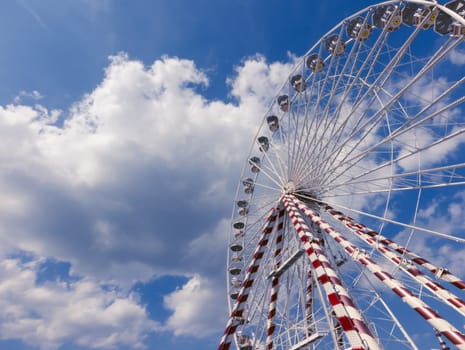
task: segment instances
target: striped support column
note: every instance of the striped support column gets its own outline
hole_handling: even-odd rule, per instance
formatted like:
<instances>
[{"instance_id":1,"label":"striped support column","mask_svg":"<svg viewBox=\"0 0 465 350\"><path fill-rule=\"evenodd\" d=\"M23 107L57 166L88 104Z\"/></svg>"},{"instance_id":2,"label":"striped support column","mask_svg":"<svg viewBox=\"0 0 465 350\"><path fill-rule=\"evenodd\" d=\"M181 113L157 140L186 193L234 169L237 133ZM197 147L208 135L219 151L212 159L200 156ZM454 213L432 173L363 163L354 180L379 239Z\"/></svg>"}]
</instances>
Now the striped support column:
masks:
<instances>
[{"instance_id":1,"label":"striped support column","mask_svg":"<svg viewBox=\"0 0 465 350\"><path fill-rule=\"evenodd\" d=\"M228 350L230 347L239 322L238 318L242 318L245 305L250 291L253 285L255 277L259 268L261 260L263 257L265 249L268 243L270 233L271 233L276 220L277 214L276 208L273 208L265 223L261 236L248 267L246 275L230 316L229 320L226 326L224 334L219 345L218 350Z\"/></svg>"},{"instance_id":2,"label":"striped support column","mask_svg":"<svg viewBox=\"0 0 465 350\"><path fill-rule=\"evenodd\" d=\"M465 290L465 282L447 270L439 267L404 247L394 242L382 235L374 231L362 224L355 222L351 217L347 216L325 204L324 209L338 220L345 223L345 225L353 229L362 231L373 238L379 243L389 247L399 253L406 256L412 261L426 269L437 276L439 278L452 284L460 289Z\"/></svg>"},{"instance_id":3,"label":"striped support column","mask_svg":"<svg viewBox=\"0 0 465 350\"><path fill-rule=\"evenodd\" d=\"M276 303L278 298L279 286L279 276L272 277L272 284L270 300L267 322L267 329L266 350L273 350L273 336L275 329L276 325L275 321L276 317ZM274 268L277 269L281 266L282 260L283 237L284 229L284 224L285 210L281 203L279 207L279 212L277 225L276 232L276 249L274 254L274 258L275 262Z\"/></svg>"},{"instance_id":4,"label":"striped support column","mask_svg":"<svg viewBox=\"0 0 465 350\"><path fill-rule=\"evenodd\" d=\"M352 259L358 262L364 266L380 280L385 284L407 304L418 313L444 336L452 342L458 349L465 350L465 335L459 331L451 324L432 309L425 303L406 288L390 274L382 269L377 263L370 258L362 251L348 241L339 233L295 197L291 197L294 204L300 209L315 223L319 225L321 229L333 238L335 242L342 246Z\"/></svg>"},{"instance_id":5,"label":"striped support column","mask_svg":"<svg viewBox=\"0 0 465 350\"><path fill-rule=\"evenodd\" d=\"M313 237L308 227L298 211L296 206L293 201L293 197L287 195L283 197L283 202L285 206L307 254L312 264L315 273L325 292L332 309L342 328L351 346L351 350L380 350L380 346L373 337L360 312L356 307L349 294L337 274L324 254L319 241Z\"/></svg>"},{"instance_id":6,"label":"striped support column","mask_svg":"<svg viewBox=\"0 0 465 350\"><path fill-rule=\"evenodd\" d=\"M432 280L412 264L407 262L400 256L393 252L389 246L385 245L372 236L368 234L363 230L359 229L359 225L353 222L352 218L346 217L342 213L329 210L329 213L344 224L351 232L362 238L365 242L374 247L395 264L402 267L405 272L407 273L420 284L431 291L434 294L455 310L465 316L465 301L455 295L446 289L440 284Z\"/></svg>"}]
</instances>

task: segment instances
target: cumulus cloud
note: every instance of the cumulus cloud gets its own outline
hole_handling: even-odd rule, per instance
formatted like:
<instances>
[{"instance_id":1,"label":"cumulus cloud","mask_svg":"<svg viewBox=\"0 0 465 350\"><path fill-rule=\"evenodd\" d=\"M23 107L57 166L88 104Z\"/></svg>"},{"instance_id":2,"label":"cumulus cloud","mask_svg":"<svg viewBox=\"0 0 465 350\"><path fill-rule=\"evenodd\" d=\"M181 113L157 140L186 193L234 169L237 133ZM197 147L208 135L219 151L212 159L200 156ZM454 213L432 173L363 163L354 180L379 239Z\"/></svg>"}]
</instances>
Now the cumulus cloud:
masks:
<instances>
[{"instance_id":1,"label":"cumulus cloud","mask_svg":"<svg viewBox=\"0 0 465 350\"><path fill-rule=\"evenodd\" d=\"M165 57L156 61L150 68L121 54L112 58L103 80L96 89L74 105L62 128L53 124L54 112L23 105L9 105L0 109L3 151L0 155L4 167L0 174L0 184L7 189L7 205L14 215L1 215L5 234L2 239L17 248L70 261L78 272L120 279L127 275L137 279L147 278L149 274L184 273L185 266L180 266L171 252L184 250L173 237L182 236L186 243L215 226L229 208L232 194L242 163L243 157L265 108L262 103L267 91L257 91L256 85L271 88L279 79L273 77L286 65L270 66L260 57L245 62L237 71L238 77L230 81L232 92L240 100L239 104L208 101L196 91L196 87L208 84L207 77L191 61Z\"/></svg>"},{"instance_id":2,"label":"cumulus cloud","mask_svg":"<svg viewBox=\"0 0 465 350\"><path fill-rule=\"evenodd\" d=\"M49 281L38 286L36 282L40 260L36 259L25 263L17 259L8 258L0 261L0 305L2 312L0 319L0 333L2 339L16 338L43 349L55 349L68 342L91 348L113 348L117 345L129 345L133 348L143 348L142 340L147 333L153 331L159 327L154 321L148 319L146 311L132 297L113 290L105 290L96 281L89 279L80 279L76 281L65 282L61 281Z\"/></svg>"},{"instance_id":3,"label":"cumulus cloud","mask_svg":"<svg viewBox=\"0 0 465 350\"><path fill-rule=\"evenodd\" d=\"M227 311L224 297L221 289L209 280L198 275L194 275L181 289L175 291L164 298L165 307L173 311L172 316L168 319L166 327L174 332L175 335L188 335L197 337L201 337L215 333L226 323ZM224 305L221 307L217 306Z\"/></svg>"},{"instance_id":4,"label":"cumulus cloud","mask_svg":"<svg viewBox=\"0 0 465 350\"><path fill-rule=\"evenodd\" d=\"M465 194L462 190L453 195L449 196L445 194L430 197L422 200L422 204L418 212L415 225L462 238L465 227L463 220L465 213ZM457 243L453 240L445 240L424 232L405 229L398 233L394 239L403 244L409 243L408 248L413 251L425 257L439 266L447 267L448 269L462 278L465 278L462 267L465 262L465 250L462 243Z\"/></svg>"},{"instance_id":5,"label":"cumulus cloud","mask_svg":"<svg viewBox=\"0 0 465 350\"><path fill-rule=\"evenodd\" d=\"M454 49L456 50L451 51L450 55L448 57L451 62L452 63L456 65L461 65L465 64L465 52L462 50Z\"/></svg>"},{"instance_id":6,"label":"cumulus cloud","mask_svg":"<svg viewBox=\"0 0 465 350\"><path fill-rule=\"evenodd\" d=\"M20 309L11 325L5 318L0 327L8 327L8 336L52 348L64 340L91 347L110 347L119 344L137 346L143 343L143 333L154 327L139 325L146 317L143 308L134 300L100 290L99 283L110 283L127 292L136 281L149 281L153 276L180 275L192 278L183 288L166 297L165 304L173 313L165 328L180 334L207 335L218 323L218 315L226 316L223 273L230 208L244 158L269 101L291 68L291 64L269 64L260 56L245 60L229 80L232 102L210 101L200 92L208 87L208 78L192 61L171 57L162 57L148 67L122 53L112 57L100 84L64 113L37 105L13 104L0 107L0 239L1 253L6 254L19 250L30 252L35 256L51 257L71 263L72 272L85 278L68 287L58 285L34 286L34 268L9 260L4 269L13 271L8 279L21 284L4 284L5 292L12 294L19 288L44 295L45 300L40 310L23 294L15 303ZM94 313L95 328L89 329L79 322L89 317L79 312L60 316L64 310L72 311L73 305L83 305ZM214 269L204 263L205 254L219 265ZM58 328L57 332L45 331L55 324ZM196 295L181 303L182 298L192 293ZM62 126L55 124L59 117L65 119ZM196 327L207 329L202 334ZM73 302L65 303L65 296Z\"/></svg>"}]
</instances>

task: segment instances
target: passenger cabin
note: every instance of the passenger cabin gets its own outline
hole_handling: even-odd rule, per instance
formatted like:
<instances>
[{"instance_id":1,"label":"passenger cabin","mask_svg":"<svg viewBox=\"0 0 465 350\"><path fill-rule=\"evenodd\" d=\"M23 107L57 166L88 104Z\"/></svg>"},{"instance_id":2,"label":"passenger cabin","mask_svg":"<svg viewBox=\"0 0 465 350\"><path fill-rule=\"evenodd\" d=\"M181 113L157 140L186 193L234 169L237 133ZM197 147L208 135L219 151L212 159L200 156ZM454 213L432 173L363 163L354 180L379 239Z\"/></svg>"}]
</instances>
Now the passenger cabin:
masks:
<instances>
[{"instance_id":1,"label":"passenger cabin","mask_svg":"<svg viewBox=\"0 0 465 350\"><path fill-rule=\"evenodd\" d=\"M280 108L283 112L288 112L289 110L289 99L288 95L281 95L277 98L277 102Z\"/></svg>"},{"instance_id":2,"label":"passenger cabin","mask_svg":"<svg viewBox=\"0 0 465 350\"><path fill-rule=\"evenodd\" d=\"M242 255L235 253L232 256L231 260L233 261L231 262L241 262L243 260Z\"/></svg>"},{"instance_id":3,"label":"passenger cabin","mask_svg":"<svg viewBox=\"0 0 465 350\"><path fill-rule=\"evenodd\" d=\"M231 285L235 288L240 288L242 284L242 280L238 279L240 278L234 277L231 280Z\"/></svg>"},{"instance_id":4,"label":"passenger cabin","mask_svg":"<svg viewBox=\"0 0 465 350\"><path fill-rule=\"evenodd\" d=\"M419 4L411 3L407 3L402 10L402 22L409 26L417 26L421 25L422 29L428 29L432 27L439 12L432 6L427 7Z\"/></svg>"},{"instance_id":5,"label":"passenger cabin","mask_svg":"<svg viewBox=\"0 0 465 350\"><path fill-rule=\"evenodd\" d=\"M389 31L393 31L397 29L401 26L402 22L402 16L400 10L397 6L391 5L384 5L382 6L378 6L373 14L372 19L373 25L379 28L383 28Z\"/></svg>"},{"instance_id":6,"label":"passenger cabin","mask_svg":"<svg viewBox=\"0 0 465 350\"><path fill-rule=\"evenodd\" d=\"M233 275L239 275L241 272L241 268L236 266L232 267L229 270L230 274Z\"/></svg>"},{"instance_id":7,"label":"passenger cabin","mask_svg":"<svg viewBox=\"0 0 465 350\"><path fill-rule=\"evenodd\" d=\"M347 26L347 32L348 36L360 42L362 42L366 40L371 36L373 30L372 26L363 18L361 17L357 17L351 20L350 20Z\"/></svg>"},{"instance_id":8,"label":"passenger cabin","mask_svg":"<svg viewBox=\"0 0 465 350\"><path fill-rule=\"evenodd\" d=\"M439 34L444 35L452 33L455 36L460 36L464 32L462 24L460 24L448 14L443 11L439 11L436 18L434 22L434 30ZM464 10L465 6L465 0L457 0L446 3L445 5L447 8L455 12L463 18L465 18L465 14Z\"/></svg>"},{"instance_id":9,"label":"passenger cabin","mask_svg":"<svg viewBox=\"0 0 465 350\"><path fill-rule=\"evenodd\" d=\"M241 216L246 216L248 213L248 208L239 208L238 210L238 214Z\"/></svg>"},{"instance_id":10,"label":"passenger cabin","mask_svg":"<svg viewBox=\"0 0 465 350\"><path fill-rule=\"evenodd\" d=\"M245 200L240 200L236 202L238 203L237 204L238 210L239 215L244 216L248 214L248 205L249 205L247 201Z\"/></svg>"},{"instance_id":11,"label":"passenger cabin","mask_svg":"<svg viewBox=\"0 0 465 350\"><path fill-rule=\"evenodd\" d=\"M260 164L261 166L260 158L256 157L253 157L249 159L249 164L251 165L251 169L252 173L258 173L260 170Z\"/></svg>"},{"instance_id":12,"label":"passenger cabin","mask_svg":"<svg viewBox=\"0 0 465 350\"><path fill-rule=\"evenodd\" d=\"M232 243L230 247L231 251L235 252L239 252L243 250L243 248L242 244L238 243Z\"/></svg>"},{"instance_id":13,"label":"passenger cabin","mask_svg":"<svg viewBox=\"0 0 465 350\"><path fill-rule=\"evenodd\" d=\"M233 224L233 228L237 231L234 232L234 236L236 240L237 239L244 237L244 235L245 235L243 230L245 226L245 225L243 222L239 221L240 222L236 222Z\"/></svg>"},{"instance_id":14,"label":"passenger cabin","mask_svg":"<svg viewBox=\"0 0 465 350\"><path fill-rule=\"evenodd\" d=\"M269 142L268 138L264 136L260 136L257 140L257 141L259 145L259 150L262 152L267 152L269 149Z\"/></svg>"},{"instance_id":15,"label":"passenger cabin","mask_svg":"<svg viewBox=\"0 0 465 350\"><path fill-rule=\"evenodd\" d=\"M243 179L242 182L244 188L244 192L247 194L249 194L253 193L254 189L254 180L250 178L245 178L247 179Z\"/></svg>"},{"instance_id":16,"label":"passenger cabin","mask_svg":"<svg viewBox=\"0 0 465 350\"><path fill-rule=\"evenodd\" d=\"M279 120L277 116L273 115L267 117L267 122L269 129L271 132L275 132L279 127Z\"/></svg>"},{"instance_id":17,"label":"passenger cabin","mask_svg":"<svg viewBox=\"0 0 465 350\"><path fill-rule=\"evenodd\" d=\"M340 56L345 52L346 46L345 42L341 39L340 39L338 35L333 35L326 39L325 46L327 50L331 55Z\"/></svg>"},{"instance_id":18,"label":"passenger cabin","mask_svg":"<svg viewBox=\"0 0 465 350\"><path fill-rule=\"evenodd\" d=\"M237 239L243 238L245 235L245 234L243 230L239 230L234 233L234 238Z\"/></svg>"},{"instance_id":19,"label":"passenger cabin","mask_svg":"<svg viewBox=\"0 0 465 350\"><path fill-rule=\"evenodd\" d=\"M233 225L233 228L237 230L242 230L245 226L245 224L241 221L237 221L239 222L235 222Z\"/></svg>"},{"instance_id":20,"label":"passenger cabin","mask_svg":"<svg viewBox=\"0 0 465 350\"><path fill-rule=\"evenodd\" d=\"M297 92L301 92L305 91L306 87L305 81L304 80L301 74L297 74L291 77L293 78L290 79L290 83L295 90Z\"/></svg>"},{"instance_id":21,"label":"passenger cabin","mask_svg":"<svg viewBox=\"0 0 465 350\"><path fill-rule=\"evenodd\" d=\"M306 64L309 69L313 72L320 72L324 69L325 65L325 64L322 58L317 54L311 54L306 60Z\"/></svg>"}]
</instances>

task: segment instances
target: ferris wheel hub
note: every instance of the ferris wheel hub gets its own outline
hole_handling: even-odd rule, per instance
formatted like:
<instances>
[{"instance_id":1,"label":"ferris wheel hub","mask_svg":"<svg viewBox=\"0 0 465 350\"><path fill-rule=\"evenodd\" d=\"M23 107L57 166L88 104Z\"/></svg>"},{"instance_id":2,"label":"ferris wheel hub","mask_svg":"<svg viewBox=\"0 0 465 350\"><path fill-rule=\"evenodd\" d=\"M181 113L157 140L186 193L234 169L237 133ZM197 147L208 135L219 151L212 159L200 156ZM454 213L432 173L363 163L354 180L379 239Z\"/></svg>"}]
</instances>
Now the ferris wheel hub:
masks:
<instances>
[{"instance_id":1,"label":"ferris wheel hub","mask_svg":"<svg viewBox=\"0 0 465 350\"><path fill-rule=\"evenodd\" d=\"M289 194L295 192L296 188L296 186L294 182L292 181L290 181L284 186L284 190L285 194Z\"/></svg>"}]
</instances>

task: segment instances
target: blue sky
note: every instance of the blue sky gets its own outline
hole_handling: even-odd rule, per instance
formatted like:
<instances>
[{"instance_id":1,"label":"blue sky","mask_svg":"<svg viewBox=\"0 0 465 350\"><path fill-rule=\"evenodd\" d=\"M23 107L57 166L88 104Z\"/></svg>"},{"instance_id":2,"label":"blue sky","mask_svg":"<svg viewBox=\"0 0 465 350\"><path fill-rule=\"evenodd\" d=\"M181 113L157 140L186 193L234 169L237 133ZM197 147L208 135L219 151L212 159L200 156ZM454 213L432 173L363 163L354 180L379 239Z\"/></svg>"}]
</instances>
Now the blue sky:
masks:
<instances>
[{"instance_id":1,"label":"blue sky","mask_svg":"<svg viewBox=\"0 0 465 350\"><path fill-rule=\"evenodd\" d=\"M132 1L114 0L16 0L0 2L0 137L3 149L0 153L0 299L0 305L6 316L0 316L0 349L133 349L145 346L151 349L215 349L227 318L225 276L228 221L243 160L266 105L291 68L294 55L301 55L329 29L347 16L375 2L370 1L246 0L136 0Z\"/></svg>"}]
</instances>

